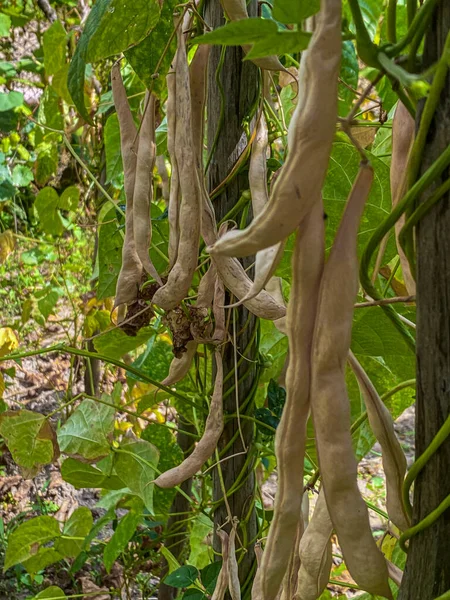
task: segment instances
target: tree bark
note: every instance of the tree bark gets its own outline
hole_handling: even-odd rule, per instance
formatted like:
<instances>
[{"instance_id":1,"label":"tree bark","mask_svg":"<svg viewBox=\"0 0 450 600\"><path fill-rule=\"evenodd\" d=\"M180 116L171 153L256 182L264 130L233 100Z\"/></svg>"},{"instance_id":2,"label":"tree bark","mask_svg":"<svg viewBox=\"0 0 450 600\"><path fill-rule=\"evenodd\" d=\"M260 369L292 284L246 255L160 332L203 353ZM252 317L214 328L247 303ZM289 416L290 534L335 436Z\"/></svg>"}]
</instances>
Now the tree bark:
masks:
<instances>
[{"instance_id":1,"label":"tree bark","mask_svg":"<svg viewBox=\"0 0 450 600\"><path fill-rule=\"evenodd\" d=\"M417 375L416 425L416 458L424 452L450 413L450 196L448 192L420 222L417 228ZM450 589L450 511L447 510L434 524L410 539L409 549L404 579L398 600L432 600ZM427 464L416 480L414 488L413 524L418 523L439 505L450 493L450 439L447 439ZM426 170L450 143L450 79L447 75L446 84L434 119L429 132L423 159L422 172ZM441 55L450 26L450 3L444 1L439 3L425 43L423 70L436 63ZM423 195L421 202L425 201L436 187L446 180L450 174L448 168L430 191Z\"/></svg>"},{"instance_id":2,"label":"tree bark","mask_svg":"<svg viewBox=\"0 0 450 600\"><path fill-rule=\"evenodd\" d=\"M258 71L252 63L242 62L243 53L240 47L230 47L226 49L224 62L218 76L224 92L223 103L216 79L222 49L214 45L211 50L208 77L207 126L208 155L213 147L216 131L220 131L208 172L208 184L210 192L227 177L246 145L247 141L242 125L257 100L258 88ZM254 554L253 547L257 533L257 521L254 507L255 481L251 452L254 430L252 420L233 418L227 422L218 446L225 489L229 490L237 482L236 490L227 499L231 514L239 519L241 526L238 532L246 551L238 556L240 561L239 572L243 597L248 596L251 585L251 575L254 568ZM257 336L258 320L242 306L230 312L229 341L224 348L224 414L236 414L238 404L240 414L252 416L254 407L253 399L258 377L257 358ZM244 190L248 189L248 177L242 173L236 177L213 202L218 222L235 205ZM213 500L220 503L214 514L215 527L223 525L228 517L226 504L222 502L223 494L218 468L213 471ZM206 21L213 29L224 24L223 12L219 0L210 0L207 5L205 15ZM239 361L245 352L245 356L237 370L238 389L236 395L235 384L235 360ZM252 0L248 7L250 14L256 15L256 2ZM253 261L251 257L243 260L244 267L249 267ZM220 552L220 545L215 538L215 548ZM233 339L236 334L236 349ZM221 125L221 110L223 120Z\"/></svg>"}]
</instances>

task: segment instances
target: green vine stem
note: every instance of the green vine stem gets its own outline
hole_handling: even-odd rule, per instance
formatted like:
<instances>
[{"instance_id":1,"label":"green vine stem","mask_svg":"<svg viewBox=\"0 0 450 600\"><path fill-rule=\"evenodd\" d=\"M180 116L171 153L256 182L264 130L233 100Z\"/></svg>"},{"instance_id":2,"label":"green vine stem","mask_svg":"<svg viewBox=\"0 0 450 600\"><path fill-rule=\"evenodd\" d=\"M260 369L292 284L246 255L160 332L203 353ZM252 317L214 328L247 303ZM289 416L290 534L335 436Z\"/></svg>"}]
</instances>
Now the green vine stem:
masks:
<instances>
[{"instance_id":1,"label":"green vine stem","mask_svg":"<svg viewBox=\"0 0 450 600\"><path fill-rule=\"evenodd\" d=\"M382 299L378 291L371 281L369 273L370 264L374 253L384 237L395 224L408 207L417 199L434 180L439 177L444 170L450 163L450 144L437 160L433 164L409 190L402 199L383 222L379 225L371 237L363 252L361 259L360 272L360 281L365 291L373 300ZM392 305L381 305L382 308L404 338L411 350L415 352L415 341L410 332L401 321Z\"/></svg>"},{"instance_id":2,"label":"green vine stem","mask_svg":"<svg viewBox=\"0 0 450 600\"><path fill-rule=\"evenodd\" d=\"M417 3L416 0L408 0L408 17L411 16L411 21L407 32L403 38L397 43L392 46L385 48L384 50L387 56L391 57L398 56L412 41L417 32L420 28L423 19L429 19L436 5L438 0L426 0L423 5L420 11L416 12ZM414 13L410 8L410 4L414 4Z\"/></svg>"},{"instance_id":3,"label":"green vine stem","mask_svg":"<svg viewBox=\"0 0 450 600\"><path fill-rule=\"evenodd\" d=\"M397 0L389 0L386 14L387 26L387 38L390 43L395 44L397 40L396 34L397 22L396 24L397 8Z\"/></svg>"}]
</instances>

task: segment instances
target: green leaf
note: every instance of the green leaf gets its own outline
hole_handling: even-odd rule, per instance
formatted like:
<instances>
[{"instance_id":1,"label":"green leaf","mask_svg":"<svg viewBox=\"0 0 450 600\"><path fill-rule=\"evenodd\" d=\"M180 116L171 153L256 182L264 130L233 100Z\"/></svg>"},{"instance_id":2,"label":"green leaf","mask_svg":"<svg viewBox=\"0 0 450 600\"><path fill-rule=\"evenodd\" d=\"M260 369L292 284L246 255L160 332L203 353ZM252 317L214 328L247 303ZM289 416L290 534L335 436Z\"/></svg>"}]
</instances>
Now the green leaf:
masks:
<instances>
[{"instance_id":1,"label":"green leaf","mask_svg":"<svg viewBox=\"0 0 450 600\"><path fill-rule=\"evenodd\" d=\"M114 427L114 423L115 411L112 407L101 404L90 399L85 399L77 408L58 432L58 441L61 451L69 455L76 456L80 456L89 461L94 461L109 454L110 450L110 441Z\"/></svg>"},{"instance_id":2,"label":"green leaf","mask_svg":"<svg viewBox=\"0 0 450 600\"><path fill-rule=\"evenodd\" d=\"M198 577L199 573L197 568L191 565L183 565L178 569L167 576L164 580L164 584L177 588L184 588L188 587L194 583Z\"/></svg>"},{"instance_id":3,"label":"green leaf","mask_svg":"<svg viewBox=\"0 0 450 600\"><path fill-rule=\"evenodd\" d=\"M65 65L66 57L67 35L63 26L59 20L56 20L45 32L43 36L43 42L44 64L47 77L56 73Z\"/></svg>"},{"instance_id":4,"label":"green leaf","mask_svg":"<svg viewBox=\"0 0 450 600\"><path fill-rule=\"evenodd\" d=\"M311 37L310 33L302 31L279 31L266 37L261 38L259 42L255 43L250 51L246 55L244 60L250 60L267 56L271 54L279 55L296 53L305 50L308 46Z\"/></svg>"},{"instance_id":5,"label":"green leaf","mask_svg":"<svg viewBox=\"0 0 450 600\"><path fill-rule=\"evenodd\" d=\"M211 563L205 566L201 571L200 575L200 579L202 583L206 589L207 593L212 595L214 591L217 581L218 576L222 566L222 561L218 560Z\"/></svg>"},{"instance_id":6,"label":"green leaf","mask_svg":"<svg viewBox=\"0 0 450 600\"><path fill-rule=\"evenodd\" d=\"M349 86L356 90L358 85L359 68L358 59L354 44L351 40L347 40L342 43L342 56L339 76L340 80L338 87L339 107L339 116L346 117L350 110L356 96L347 86Z\"/></svg>"},{"instance_id":7,"label":"green leaf","mask_svg":"<svg viewBox=\"0 0 450 600\"><path fill-rule=\"evenodd\" d=\"M169 574L173 572L179 568L181 566L178 561L172 553L165 546L161 546L160 551L161 554L163 555L167 562L168 566L168 572Z\"/></svg>"},{"instance_id":8,"label":"green leaf","mask_svg":"<svg viewBox=\"0 0 450 600\"><path fill-rule=\"evenodd\" d=\"M91 511L86 507L78 507L72 514L65 524L63 530L62 537L56 540L55 545L55 550L65 557L75 558L81 551L84 545L84 539L90 531L93 525L93 517ZM65 535L68 538L72 539L65 539ZM75 538L82 538L80 539L74 539Z\"/></svg>"},{"instance_id":9,"label":"green leaf","mask_svg":"<svg viewBox=\"0 0 450 600\"><path fill-rule=\"evenodd\" d=\"M24 95L20 92L13 91L6 93L0 92L0 112L5 112L13 109L18 107L22 105L24 101Z\"/></svg>"},{"instance_id":10,"label":"green leaf","mask_svg":"<svg viewBox=\"0 0 450 600\"><path fill-rule=\"evenodd\" d=\"M136 360L131 365L157 381L162 381L168 374L171 361L173 357L172 347L167 340L161 339L156 339L156 334L155 337L150 339L144 352L138 356ZM138 377L130 374L129 377L130 380L142 380ZM140 411L145 409L140 405Z\"/></svg>"},{"instance_id":11,"label":"green leaf","mask_svg":"<svg viewBox=\"0 0 450 600\"><path fill-rule=\"evenodd\" d=\"M12 177L13 184L18 187L24 187L29 185L34 178L34 176L32 172L27 166L23 165L16 165L13 170Z\"/></svg>"},{"instance_id":12,"label":"green leaf","mask_svg":"<svg viewBox=\"0 0 450 600\"><path fill-rule=\"evenodd\" d=\"M69 93L79 113L87 122L92 123L91 119L86 108L85 103L84 84L85 80L86 58L89 42L97 29L112 0L97 0L89 14L83 31L79 39L68 71L67 82Z\"/></svg>"},{"instance_id":13,"label":"green leaf","mask_svg":"<svg viewBox=\"0 0 450 600\"><path fill-rule=\"evenodd\" d=\"M61 112L59 96L53 87L49 85L45 89L43 94L40 100L37 121L41 124L56 130L62 131L64 127L63 113ZM45 142L46 141L60 140L60 134L53 132L49 132L45 130L39 130Z\"/></svg>"},{"instance_id":14,"label":"green leaf","mask_svg":"<svg viewBox=\"0 0 450 600\"><path fill-rule=\"evenodd\" d=\"M59 204L59 197L55 189L51 187L45 187L37 194L35 202L35 207L38 213L42 229L47 233L57 236L61 236L64 230L64 225L58 208Z\"/></svg>"},{"instance_id":15,"label":"green leaf","mask_svg":"<svg viewBox=\"0 0 450 600\"><path fill-rule=\"evenodd\" d=\"M67 62L60 70L55 73L52 79L52 86L60 97L64 100L67 104L72 105L73 101L69 92L67 83L69 67L71 66Z\"/></svg>"},{"instance_id":16,"label":"green leaf","mask_svg":"<svg viewBox=\"0 0 450 600\"><path fill-rule=\"evenodd\" d=\"M254 17L237 21L231 21L225 25L194 39L192 43L203 44L238 45L247 44L251 44L260 42L262 37L269 36L278 32L278 28L275 22L269 19L265 19Z\"/></svg>"},{"instance_id":17,"label":"green leaf","mask_svg":"<svg viewBox=\"0 0 450 600\"><path fill-rule=\"evenodd\" d=\"M9 16L3 13L0 13L0 38L5 37L9 37L10 33L11 25L11 20Z\"/></svg>"},{"instance_id":18,"label":"green leaf","mask_svg":"<svg viewBox=\"0 0 450 600\"><path fill-rule=\"evenodd\" d=\"M16 528L9 536L6 550L4 571L16 564L22 563L36 554L37 548L45 544L58 538L61 534L58 521L54 518L49 516L39 516L23 523Z\"/></svg>"},{"instance_id":19,"label":"green leaf","mask_svg":"<svg viewBox=\"0 0 450 600\"><path fill-rule=\"evenodd\" d=\"M36 596L35 595L33 600L63 600L68 598L60 587L55 586L51 586L39 592Z\"/></svg>"},{"instance_id":20,"label":"green leaf","mask_svg":"<svg viewBox=\"0 0 450 600\"><path fill-rule=\"evenodd\" d=\"M98 270L99 268L97 298L102 299L114 296L115 293L118 275L120 271L122 260L121 256L123 244L123 232L119 227L116 216L116 208L107 203L101 210L98 218L99 226L98 251Z\"/></svg>"},{"instance_id":21,"label":"green leaf","mask_svg":"<svg viewBox=\"0 0 450 600\"><path fill-rule=\"evenodd\" d=\"M64 294L61 288L56 288L50 285L41 290L35 293L35 297L38 301L37 300L37 305L40 312L44 317L47 320L52 313L53 315L59 298Z\"/></svg>"},{"instance_id":22,"label":"green leaf","mask_svg":"<svg viewBox=\"0 0 450 600\"><path fill-rule=\"evenodd\" d=\"M98 353L114 358L119 358L146 343L149 338L154 334L154 330L152 326L148 326L141 329L136 336L128 336L120 329L113 329L108 331L94 339L94 346Z\"/></svg>"},{"instance_id":23,"label":"green leaf","mask_svg":"<svg viewBox=\"0 0 450 600\"><path fill-rule=\"evenodd\" d=\"M61 475L64 480L78 489L83 488L101 488L111 490L123 489L123 482L115 475L107 476L99 469L91 465L69 457L61 464Z\"/></svg>"},{"instance_id":24,"label":"green leaf","mask_svg":"<svg viewBox=\"0 0 450 600\"><path fill-rule=\"evenodd\" d=\"M104 138L106 161L106 183L112 182L115 187L120 187L123 183L123 167L121 153L120 132L117 114L116 112L108 117L105 125L104 134Z\"/></svg>"},{"instance_id":25,"label":"green leaf","mask_svg":"<svg viewBox=\"0 0 450 600\"><path fill-rule=\"evenodd\" d=\"M74 185L68 187L63 191L59 200L59 208L70 211L75 211L78 206L80 198L80 191L78 187Z\"/></svg>"},{"instance_id":26,"label":"green leaf","mask_svg":"<svg viewBox=\"0 0 450 600\"><path fill-rule=\"evenodd\" d=\"M319 11L320 7L320 0L298 0L294 2L291 0L274 0L273 7L273 18L278 21L285 24L300 24L305 19Z\"/></svg>"},{"instance_id":27,"label":"green leaf","mask_svg":"<svg viewBox=\"0 0 450 600\"><path fill-rule=\"evenodd\" d=\"M158 449L150 443L144 440L136 441L130 441L126 440L121 445L119 449L116 453L114 465L117 473L119 477L123 482L132 492L143 500L145 506L150 513L153 514L153 496L154 484L152 483L155 478L155 470L158 464L159 456Z\"/></svg>"},{"instance_id":28,"label":"green leaf","mask_svg":"<svg viewBox=\"0 0 450 600\"><path fill-rule=\"evenodd\" d=\"M50 425L43 415L27 410L20 410L16 412L8 411L0 414L0 435L4 438L10 452L15 462L20 466L27 469L32 469L37 466L52 463L54 456L54 435Z\"/></svg>"},{"instance_id":29,"label":"green leaf","mask_svg":"<svg viewBox=\"0 0 450 600\"><path fill-rule=\"evenodd\" d=\"M113 535L105 547L103 555L104 564L107 572L109 573L115 561L125 549L133 536L137 527L142 520L142 511L137 506L137 510L131 510L124 516L120 520L115 530Z\"/></svg>"},{"instance_id":30,"label":"green leaf","mask_svg":"<svg viewBox=\"0 0 450 600\"><path fill-rule=\"evenodd\" d=\"M64 558L61 554L60 554L52 547L40 547L34 555L22 562L22 565L31 576L33 576L48 566L57 562Z\"/></svg>"},{"instance_id":31,"label":"green leaf","mask_svg":"<svg viewBox=\"0 0 450 600\"><path fill-rule=\"evenodd\" d=\"M190 549L189 562L190 563L200 569L206 566L211 560L208 546L204 544L205 537L213 531L213 522L205 514L199 513L195 519L189 538Z\"/></svg>"},{"instance_id":32,"label":"green leaf","mask_svg":"<svg viewBox=\"0 0 450 600\"><path fill-rule=\"evenodd\" d=\"M136 73L143 83L148 87L153 86L153 92L159 96L166 92L165 81L165 77L169 71L170 65L176 50L176 36L174 36L168 49L161 62L161 57L172 33L174 28L172 15L179 0L165 0L162 9L160 18L157 24L151 33L137 45L124 52L125 56ZM158 65L158 78L154 77Z\"/></svg>"},{"instance_id":33,"label":"green leaf","mask_svg":"<svg viewBox=\"0 0 450 600\"><path fill-rule=\"evenodd\" d=\"M134 0L128 3L121 0L110 0L107 11L102 17L88 43L86 58L87 62L93 62L121 52L138 43L148 35L159 21L161 8L158 0Z\"/></svg>"},{"instance_id":34,"label":"green leaf","mask_svg":"<svg viewBox=\"0 0 450 600\"><path fill-rule=\"evenodd\" d=\"M58 148L57 144L49 142L40 142L36 148L37 156L35 171L35 180L38 185L45 185L53 174L56 173L59 161Z\"/></svg>"}]
</instances>

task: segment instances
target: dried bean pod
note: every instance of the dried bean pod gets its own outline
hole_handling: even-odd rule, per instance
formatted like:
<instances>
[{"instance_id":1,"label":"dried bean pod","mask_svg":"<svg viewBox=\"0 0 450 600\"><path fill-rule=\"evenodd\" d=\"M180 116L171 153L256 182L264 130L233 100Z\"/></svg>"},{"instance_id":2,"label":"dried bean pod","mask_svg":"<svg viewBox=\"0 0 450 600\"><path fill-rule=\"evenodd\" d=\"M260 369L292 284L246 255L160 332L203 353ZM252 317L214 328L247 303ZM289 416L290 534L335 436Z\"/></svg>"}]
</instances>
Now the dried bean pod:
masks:
<instances>
[{"instance_id":1,"label":"dried bean pod","mask_svg":"<svg viewBox=\"0 0 450 600\"><path fill-rule=\"evenodd\" d=\"M387 560L387 564L388 568L389 578L399 587L401 586L403 575L403 571L389 560Z\"/></svg>"},{"instance_id":2,"label":"dried bean pod","mask_svg":"<svg viewBox=\"0 0 450 600\"><path fill-rule=\"evenodd\" d=\"M189 371L198 348L198 342L194 340L189 340L186 345L186 350L180 358L174 357L170 363L169 372L166 378L161 383L166 386L173 385L183 379Z\"/></svg>"},{"instance_id":3,"label":"dried bean pod","mask_svg":"<svg viewBox=\"0 0 450 600\"><path fill-rule=\"evenodd\" d=\"M224 304L225 302L225 289L223 283L219 277L217 276L215 281L214 292L213 311L215 326L213 337L213 341L222 343L226 337L226 324Z\"/></svg>"},{"instance_id":4,"label":"dried bean pod","mask_svg":"<svg viewBox=\"0 0 450 600\"><path fill-rule=\"evenodd\" d=\"M263 552L260 542L257 542L254 546L254 550L257 562L257 569L253 581L251 593L251 600L262 600L261 577L261 564L262 560Z\"/></svg>"},{"instance_id":5,"label":"dried bean pod","mask_svg":"<svg viewBox=\"0 0 450 600\"><path fill-rule=\"evenodd\" d=\"M129 105L122 79L119 65L115 64L112 69L111 80L114 103L116 108L119 123L121 142L121 150L124 172L124 184L126 200L125 236L122 252L122 264L117 283L114 307L124 304L130 304L136 300L143 273L143 268L135 247L133 228L133 197L135 185L137 156L137 131Z\"/></svg>"},{"instance_id":6,"label":"dried bean pod","mask_svg":"<svg viewBox=\"0 0 450 600\"><path fill-rule=\"evenodd\" d=\"M155 130L155 96L146 93L144 107L144 113L139 134L139 142L136 167L136 177L133 198L133 226L136 251L146 272L162 285L161 279L149 256L149 250L151 246L152 228L150 210L153 193L153 171L156 155Z\"/></svg>"},{"instance_id":7,"label":"dried bean pod","mask_svg":"<svg viewBox=\"0 0 450 600\"><path fill-rule=\"evenodd\" d=\"M304 533L299 545L300 568L298 574L297 586L294 597L295 600L315 600L320 597L328 584L332 563L332 551L331 538L333 527L326 503L323 488L319 493L312 517Z\"/></svg>"},{"instance_id":8,"label":"dried bean pod","mask_svg":"<svg viewBox=\"0 0 450 600\"><path fill-rule=\"evenodd\" d=\"M266 290L274 299L277 302L281 305L285 305L285 303L282 291L282 281L280 277L272 277L267 283L265 287ZM281 318L274 320L274 324L277 329L283 334L287 335L286 315Z\"/></svg>"},{"instance_id":9,"label":"dried bean pod","mask_svg":"<svg viewBox=\"0 0 450 600\"><path fill-rule=\"evenodd\" d=\"M180 181L180 186L182 198L180 207L179 218L180 234L176 261L169 273L167 283L156 291L152 301L165 310L170 310L178 306L187 295L197 266L197 262L201 224L201 210L202 194L196 166L196 161L193 146L191 97L185 39L181 27L177 27L178 45L176 64L176 119L175 152Z\"/></svg>"},{"instance_id":10,"label":"dried bean pod","mask_svg":"<svg viewBox=\"0 0 450 600\"><path fill-rule=\"evenodd\" d=\"M223 367L221 353L217 350L215 351L216 369L216 375L211 403L209 413L206 421L204 434L191 454L179 465L165 472L158 476L154 483L162 488L171 488L194 476L202 467L213 454L215 450L224 426L223 417L222 389L223 387Z\"/></svg>"},{"instance_id":11,"label":"dried bean pod","mask_svg":"<svg viewBox=\"0 0 450 600\"><path fill-rule=\"evenodd\" d=\"M403 532L410 527L410 520L404 506L402 496L402 490L407 464L405 456L394 430L391 414L379 396L372 382L363 368L352 352L349 352L349 362L360 388L366 408L370 426L381 447L383 467L386 478L386 502L387 510L390 520Z\"/></svg>"},{"instance_id":12,"label":"dried bean pod","mask_svg":"<svg viewBox=\"0 0 450 600\"><path fill-rule=\"evenodd\" d=\"M167 127L167 144L171 165L170 187L168 213L169 233L168 253L169 257L169 270L172 268L176 261L178 253L179 235L179 227L180 191L180 185L178 167L175 152L176 124L176 80L175 71L169 72L166 78L168 92L168 96L166 105ZM176 65L176 56L173 64Z\"/></svg>"},{"instance_id":13,"label":"dried bean pod","mask_svg":"<svg viewBox=\"0 0 450 600\"><path fill-rule=\"evenodd\" d=\"M370 593L391 598L386 563L372 536L367 509L357 486L357 464L353 451L350 430L350 412L345 380L345 369L350 345L354 302L358 289L358 262L356 248L359 223L373 180L373 171L369 164L362 164L352 189L322 277L319 304L314 335L312 358L311 402L319 463L327 506L350 574L359 586Z\"/></svg>"},{"instance_id":14,"label":"dried bean pod","mask_svg":"<svg viewBox=\"0 0 450 600\"><path fill-rule=\"evenodd\" d=\"M246 19L248 18L248 14L245 0L221 0L221 3L226 14L230 21L236 21ZM261 69L277 71L285 71L284 67L275 55L271 55L263 58L251 59L253 63ZM251 45L244 44L242 47L246 54L250 51Z\"/></svg>"},{"instance_id":15,"label":"dried bean pod","mask_svg":"<svg viewBox=\"0 0 450 600\"><path fill-rule=\"evenodd\" d=\"M402 198L406 190L407 178L407 169L410 152L414 141L415 129L415 121L404 105L399 100L394 116L392 126L392 155L390 171L390 180L392 204L394 208ZM411 272L408 260L399 242L399 235L401 230L405 223L405 214L395 223L396 242L405 285L409 294L413 296L416 292L416 284Z\"/></svg>"},{"instance_id":16,"label":"dried bean pod","mask_svg":"<svg viewBox=\"0 0 450 600\"><path fill-rule=\"evenodd\" d=\"M265 600L274 600L279 590L294 547L296 534L301 514L303 490L303 467L306 438L306 427L310 406L310 389L311 351L325 251L323 206L320 198L313 207L302 228L297 232L292 265L292 285L287 316L287 325L290 358L286 379L286 402L275 440L278 474L278 488L275 500L274 516L270 527L263 560L262 590Z\"/></svg>"},{"instance_id":17,"label":"dried bean pod","mask_svg":"<svg viewBox=\"0 0 450 600\"><path fill-rule=\"evenodd\" d=\"M233 600L241 600L241 594L238 570L238 565L236 557L235 541L238 523L238 519L233 518L232 528L229 537L228 573L228 584L230 595Z\"/></svg>"},{"instance_id":18,"label":"dried bean pod","mask_svg":"<svg viewBox=\"0 0 450 600\"><path fill-rule=\"evenodd\" d=\"M302 515L301 513L294 546L291 554L286 572L284 577L281 596L281 600L292 600L296 589L297 589L298 575L300 564L299 545L305 529Z\"/></svg>"},{"instance_id":19,"label":"dried bean pod","mask_svg":"<svg viewBox=\"0 0 450 600\"><path fill-rule=\"evenodd\" d=\"M274 245L287 238L300 224L321 192L327 169L332 142L334 137L337 117L337 88L341 51L341 0L322 0L320 19L307 50L303 53L299 73L299 99L289 127L288 141L289 153L286 161L274 185L269 202L263 212L244 230L229 232L210 248L211 253L233 256L247 256Z\"/></svg>"},{"instance_id":20,"label":"dried bean pod","mask_svg":"<svg viewBox=\"0 0 450 600\"><path fill-rule=\"evenodd\" d=\"M225 595L228 587L228 573L229 537L227 533L220 529L217 533L221 541L222 553L222 564L217 580L214 592L210 600L224 600Z\"/></svg>"},{"instance_id":21,"label":"dried bean pod","mask_svg":"<svg viewBox=\"0 0 450 600\"><path fill-rule=\"evenodd\" d=\"M192 125L194 148L196 155L198 165L203 167L204 118L204 114L206 97L207 69L210 49L210 45L199 45L193 58L190 65L190 81L192 112Z\"/></svg>"}]
</instances>

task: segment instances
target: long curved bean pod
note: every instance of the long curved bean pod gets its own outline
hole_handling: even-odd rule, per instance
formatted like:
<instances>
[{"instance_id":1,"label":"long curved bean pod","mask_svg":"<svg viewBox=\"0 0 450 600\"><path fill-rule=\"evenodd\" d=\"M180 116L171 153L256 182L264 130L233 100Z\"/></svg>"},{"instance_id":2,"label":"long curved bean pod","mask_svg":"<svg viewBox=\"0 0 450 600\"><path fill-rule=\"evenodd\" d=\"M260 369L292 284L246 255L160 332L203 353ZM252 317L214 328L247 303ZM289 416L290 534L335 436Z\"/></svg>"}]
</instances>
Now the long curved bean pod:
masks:
<instances>
[{"instance_id":1,"label":"long curved bean pod","mask_svg":"<svg viewBox=\"0 0 450 600\"><path fill-rule=\"evenodd\" d=\"M133 226L136 251L146 272L162 285L161 279L149 256L149 250L151 245L152 229L150 210L153 193L153 171L156 155L155 130L155 95L146 93L144 107L144 113L139 134L139 143L136 166L136 177L133 198Z\"/></svg>"},{"instance_id":2,"label":"long curved bean pod","mask_svg":"<svg viewBox=\"0 0 450 600\"><path fill-rule=\"evenodd\" d=\"M216 375L211 403L209 413L206 421L204 434L191 454L179 465L161 474L156 479L154 483L162 488L171 488L194 476L211 456L215 450L224 426L223 415L222 390L223 386L223 369L222 358L220 353L217 349L215 353L216 369Z\"/></svg>"},{"instance_id":3,"label":"long curved bean pod","mask_svg":"<svg viewBox=\"0 0 450 600\"><path fill-rule=\"evenodd\" d=\"M180 186L178 167L175 152L176 122L176 80L175 71L171 71L166 77L168 93L166 108L167 122L167 144L171 167L171 173L168 212L169 234L168 252L169 260L169 270L172 268L176 261L178 255L179 233ZM173 64L176 65L176 56Z\"/></svg>"},{"instance_id":4,"label":"long curved bean pod","mask_svg":"<svg viewBox=\"0 0 450 600\"><path fill-rule=\"evenodd\" d=\"M255 554L257 563L257 569L253 581L251 593L251 600L262 600L261 575L261 567L263 552L260 542L257 542L254 547Z\"/></svg>"},{"instance_id":5,"label":"long curved bean pod","mask_svg":"<svg viewBox=\"0 0 450 600\"><path fill-rule=\"evenodd\" d=\"M199 166L203 166L204 119L204 113L206 98L207 68L210 50L210 45L199 45L193 58L190 65L190 81L192 112L192 125L194 148Z\"/></svg>"},{"instance_id":6,"label":"long curved bean pod","mask_svg":"<svg viewBox=\"0 0 450 600\"><path fill-rule=\"evenodd\" d=\"M241 600L241 594L238 570L238 565L236 556L235 541L238 523L237 517L233 518L232 527L229 537L228 571L228 584L230 595L233 600Z\"/></svg>"},{"instance_id":7,"label":"long curved bean pod","mask_svg":"<svg viewBox=\"0 0 450 600\"><path fill-rule=\"evenodd\" d=\"M133 197L135 185L137 156L137 131L130 108L121 76L119 64L115 64L112 69L111 80L114 103L116 108L119 123L121 142L121 150L124 172L124 182L126 201L125 236L122 254L122 264L117 283L114 307L124 304L130 304L136 300L143 273L143 267L136 250L134 239L133 212Z\"/></svg>"},{"instance_id":8,"label":"long curved bean pod","mask_svg":"<svg viewBox=\"0 0 450 600\"><path fill-rule=\"evenodd\" d=\"M196 158L193 149L192 118L189 70L187 61L186 46L182 28L178 27L177 31L178 39L178 46L176 64L176 118L175 153L180 181L181 196L182 196L179 215L179 240L177 258L175 263L169 273L167 283L157 290L153 298L153 302L165 310L170 310L178 306L188 293L197 264L201 224L201 188L196 167Z\"/></svg>"},{"instance_id":9,"label":"long curved bean pod","mask_svg":"<svg viewBox=\"0 0 450 600\"><path fill-rule=\"evenodd\" d=\"M222 254L232 256L247 256L274 245L287 238L300 224L321 192L327 169L332 142L334 137L337 117L337 88L341 51L341 0L323 0L318 27L315 31L308 48L303 54L299 74L299 99L289 129L288 138L289 154L271 193L270 200L265 209L246 229L238 231L230 231L209 249L212 254Z\"/></svg>"},{"instance_id":10,"label":"long curved bean pod","mask_svg":"<svg viewBox=\"0 0 450 600\"><path fill-rule=\"evenodd\" d=\"M221 541L222 555L222 565L217 580L214 592L210 600L223 600L225 596L226 592L228 588L228 567L229 545L229 537L227 533L223 530L219 530L217 533Z\"/></svg>"},{"instance_id":11,"label":"long curved bean pod","mask_svg":"<svg viewBox=\"0 0 450 600\"><path fill-rule=\"evenodd\" d=\"M265 600L274 600L279 592L294 544L301 513L303 490L303 466L306 438L306 427L310 405L311 350L325 251L323 207L321 199L316 198L316 202L307 218L303 227L297 233L292 265L292 285L287 316L287 325L290 358L286 379L287 398L275 439L275 448L278 470L278 488L275 500L274 516L270 528L263 559L262 572L262 587Z\"/></svg>"},{"instance_id":12,"label":"long curved bean pod","mask_svg":"<svg viewBox=\"0 0 450 600\"><path fill-rule=\"evenodd\" d=\"M373 171L369 164L363 163L353 186L322 277L312 356L311 403L319 462L326 502L349 572L360 587L370 593L391 598L386 563L372 536L367 508L360 494L357 483L357 463L353 452L350 430L350 412L345 380L345 371L351 338L353 307L358 288L357 234L360 220L373 180Z\"/></svg>"},{"instance_id":13,"label":"long curved bean pod","mask_svg":"<svg viewBox=\"0 0 450 600\"><path fill-rule=\"evenodd\" d=\"M407 178L407 171L409 156L414 139L415 127L415 122L407 109L399 100L395 113L392 126L392 155L390 171L390 178L391 194L393 207L395 207L402 198L406 190ZM396 242L405 285L409 294L414 295L416 288L415 281L411 273L409 263L399 241L400 232L405 222L405 215L402 215L395 225Z\"/></svg>"},{"instance_id":14,"label":"long curved bean pod","mask_svg":"<svg viewBox=\"0 0 450 600\"><path fill-rule=\"evenodd\" d=\"M358 382L366 408L370 426L382 449L382 459L386 480L386 504L389 517L400 530L404 531L410 527L410 520L405 509L402 498L402 489L407 467L406 458L394 430L392 416L379 396L372 382L351 350L349 356L349 363Z\"/></svg>"},{"instance_id":15,"label":"long curved bean pod","mask_svg":"<svg viewBox=\"0 0 450 600\"><path fill-rule=\"evenodd\" d=\"M297 588L294 596L294 600L315 600L320 597L328 584L332 563L332 551L331 538L333 527L326 503L323 488L319 493L312 517L301 539L299 546L300 567L298 573Z\"/></svg>"}]
</instances>

